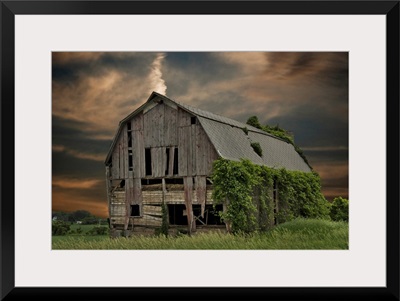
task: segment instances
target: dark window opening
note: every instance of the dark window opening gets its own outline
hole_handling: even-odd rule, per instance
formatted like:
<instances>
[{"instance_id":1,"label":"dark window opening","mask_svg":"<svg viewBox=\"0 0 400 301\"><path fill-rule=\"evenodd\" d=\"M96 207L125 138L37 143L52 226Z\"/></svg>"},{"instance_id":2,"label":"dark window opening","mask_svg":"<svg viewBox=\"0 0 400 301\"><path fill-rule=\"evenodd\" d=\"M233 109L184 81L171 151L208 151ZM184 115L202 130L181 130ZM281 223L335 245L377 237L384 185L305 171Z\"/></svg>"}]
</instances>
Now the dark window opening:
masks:
<instances>
[{"instance_id":1,"label":"dark window opening","mask_svg":"<svg viewBox=\"0 0 400 301\"><path fill-rule=\"evenodd\" d=\"M131 148L132 148L132 139L131 132L128 132L128 147Z\"/></svg>"},{"instance_id":2,"label":"dark window opening","mask_svg":"<svg viewBox=\"0 0 400 301\"><path fill-rule=\"evenodd\" d=\"M127 130L130 131L131 131L131 122L127 122Z\"/></svg>"},{"instance_id":3,"label":"dark window opening","mask_svg":"<svg viewBox=\"0 0 400 301\"><path fill-rule=\"evenodd\" d=\"M166 164L165 175L168 175L169 173L169 167L170 153L170 149L168 148L166 148Z\"/></svg>"},{"instance_id":4,"label":"dark window opening","mask_svg":"<svg viewBox=\"0 0 400 301\"><path fill-rule=\"evenodd\" d=\"M162 184L162 179L141 179L141 185L147 185Z\"/></svg>"},{"instance_id":5,"label":"dark window opening","mask_svg":"<svg viewBox=\"0 0 400 301\"><path fill-rule=\"evenodd\" d=\"M168 178L170 179L165 179L165 183L168 184L182 184L183 186L183 178Z\"/></svg>"},{"instance_id":6,"label":"dark window opening","mask_svg":"<svg viewBox=\"0 0 400 301\"><path fill-rule=\"evenodd\" d=\"M196 221L196 225L223 225L223 223L220 218L219 214L223 209L222 205L216 205L216 208L214 209L213 205L207 205L205 206L204 217L201 217L201 205L192 205L193 207L193 214Z\"/></svg>"},{"instance_id":7,"label":"dark window opening","mask_svg":"<svg viewBox=\"0 0 400 301\"><path fill-rule=\"evenodd\" d=\"M174 155L173 173L175 175L179 174L178 173L178 148L175 148Z\"/></svg>"},{"instance_id":8,"label":"dark window opening","mask_svg":"<svg viewBox=\"0 0 400 301\"><path fill-rule=\"evenodd\" d=\"M141 216L140 213L140 206L138 205L131 205L131 212L130 216Z\"/></svg>"},{"instance_id":9,"label":"dark window opening","mask_svg":"<svg viewBox=\"0 0 400 301\"><path fill-rule=\"evenodd\" d=\"M194 124L196 124L196 117L191 117L191 122L192 126Z\"/></svg>"},{"instance_id":10,"label":"dark window opening","mask_svg":"<svg viewBox=\"0 0 400 301\"><path fill-rule=\"evenodd\" d=\"M151 149L149 148L145 148L145 170L146 176L148 175L152 175L152 170L151 153Z\"/></svg>"},{"instance_id":11,"label":"dark window opening","mask_svg":"<svg viewBox=\"0 0 400 301\"><path fill-rule=\"evenodd\" d=\"M167 204L168 208L169 224L172 225L187 225L188 221L187 220L186 206L185 205L177 204Z\"/></svg>"}]
</instances>

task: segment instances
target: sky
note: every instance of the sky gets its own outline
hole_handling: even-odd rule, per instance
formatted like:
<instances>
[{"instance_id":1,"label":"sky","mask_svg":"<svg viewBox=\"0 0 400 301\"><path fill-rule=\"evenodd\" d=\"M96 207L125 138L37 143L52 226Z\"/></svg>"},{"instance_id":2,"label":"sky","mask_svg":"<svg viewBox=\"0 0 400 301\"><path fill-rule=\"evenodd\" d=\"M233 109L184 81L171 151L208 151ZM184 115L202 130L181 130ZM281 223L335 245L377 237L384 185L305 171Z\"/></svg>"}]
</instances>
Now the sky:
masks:
<instances>
[{"instance_id":1,"label":"sky","mask_svg":"<svg viewBox=\"0 0 400 301\"><path fill-rule=\"evenodd\" d=\"M277 125L293 133L295 142L304 152L311 166L321 176L322 192L329 201L338 196L348 197L348 52L168 52L164 53L150 52L53 52L52 57L52 211L67 211L86 210L97 216L107 217L107 204L104 161L120 121L145 102L153 91L157 92L177 101L245 123L250 116L256 115L261 124Z\"/></svg>"}]
</instances>

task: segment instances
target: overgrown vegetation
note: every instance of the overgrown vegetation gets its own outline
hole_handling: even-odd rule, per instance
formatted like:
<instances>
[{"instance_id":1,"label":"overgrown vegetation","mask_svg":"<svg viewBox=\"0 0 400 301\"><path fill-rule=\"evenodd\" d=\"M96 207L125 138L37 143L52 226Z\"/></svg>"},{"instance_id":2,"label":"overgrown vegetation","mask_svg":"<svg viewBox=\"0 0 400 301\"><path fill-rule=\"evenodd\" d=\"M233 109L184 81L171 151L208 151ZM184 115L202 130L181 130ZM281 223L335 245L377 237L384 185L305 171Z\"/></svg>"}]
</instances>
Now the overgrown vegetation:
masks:
<instances>
[{"instance_id":1,"label":"overgrown vegetation","mask_svg":"<svg viewBox=\"0 0 400 301\"><path fill-rule=\"evenodd\" d=\"M161 206L162 217L162 221L161 228L156 228L155 233L157 235L163 235L168 236L169 228L168 210L167 205L163 202Z\"/></svg>"},{"instance_id":2,"label":"overgrown vegetation","mask_svg":"<svg viewBox=\"0 0 400 301\"><path fill-rule=\"evenodd\" d=\"M233 233L247 233L272 228L275 217L279 224L299 217L329 219L329 204L322 194L319 175L314 172L307 173L282 169L274 169L253 164L250 160L232 161L221 158L214 161L212 179L214 188L213 193L214 206L223 203L227 203L227 210L220 213L221 217ZM275 203L273 197L273 191L274 181L278 188ZM276 208L276 214L273 213Z\"/></svg>"},{"instance_id":3,"label":"overgrown vegetation","mask_svg":"<svg viewBox=\"0 0 400 301\"><path fill-rule=\"evenodd\" d=\"M256 153L261 157L262 157L263 153L262 154L262 149L259 143L257 142L253 142L252 141L251 146L255 152Z\"/></svg>"},{"instance_id":4,"label":"overgrown vegetation","mask_svg":"<svg viewBox=\"0 0 400 301\"><path fill-rule=\"evenodd\" d=\"M52 235L66 235L70 230L70 223L60 220L56 220L52 222Z\"/></svg>"},{"instance_id":5,"label":"overgrown vegetation","mask_svg":"<svg viewBox=\"0 0 400 301\"><path fill-rule=\"evenodd\" d=\"M348 214L349 206L349 201L346 199L341 197L337 197L333 199L330 210L330 216L333 221L344 221L348 222L349 218L349 212Z\"/></svg>"},{"instance_id":6,"label":"overgrown vegetation","mask_svg":"<svg viewBox=\"0 0 400 301\"><path fill-rule=\"evenodd\" d=\"M109 229L108 225L84 225L68 222L58 220L52 221L52 236L86 236L109 235Z\"/></svg>"},{"instance_id":7,"label":"overgrown vegetation","mask_svg":"<svg viewBox=\"0 0 400 301\"><path fill-rule=\"evenodd\" d=\"M294 143L294 139L291 133L279 127L279 125L273 126L266 125L262 125L259 121L257 116L253 116L249 117L246 123L254 127L264 131L289 143L293 145L296 151L303 159L306 163L308 165L311 167L308 162L308 161L300 147L298 146Z\"/></svg>"},{"instance_id":8,"label":"overgrown vegetation","mask_svg":"<svg viewBox=\"0 0 400 301\"><path fill-rule=\"evenodd\" d=\"M282 224L267 232L257 232L250 234L239 234L233 235L220 232L195 234L191 236L185 235L180 235L175 237L162 235L150 237L146 236L135 236L134 239L130 238L120 237L112 239L107 236L54 236L52 244L53 249L91 249L95 250L102 249L158 249L177 250L210 249L231 250L229 249L244 250L244 249L251 250L261 249L292 250L290 249L304 250L317 249L321 250L338 249L348 249L348 223L309 219L296 219L292 221Z\"/></svg>"}]
</instances>

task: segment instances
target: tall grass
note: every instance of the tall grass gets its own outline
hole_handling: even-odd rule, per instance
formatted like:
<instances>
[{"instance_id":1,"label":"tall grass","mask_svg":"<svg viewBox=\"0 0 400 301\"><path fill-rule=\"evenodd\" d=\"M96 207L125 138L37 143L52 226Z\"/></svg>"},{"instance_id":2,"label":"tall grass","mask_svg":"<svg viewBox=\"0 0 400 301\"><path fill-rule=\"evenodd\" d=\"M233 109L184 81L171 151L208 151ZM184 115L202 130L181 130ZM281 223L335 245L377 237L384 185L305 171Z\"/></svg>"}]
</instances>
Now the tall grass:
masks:
<instances>
[{"instance_id":1,"label":"tall grass","mask_svg":"<svg viewBox=\"0 0 400 301\"><path fill-rule=\"evenodd\" d=\"M286 250L291 249L301 250L318 249L348 249L348 223L344 222L338 222L310 219L298 219L293 221L282 224L270 231L265 233L257 233L249 235L243 234L233 235L222 232L202 233L190 236L183 235L175 237L156 236L152 237L144 236L136 236L129 238L120 237L112 239L107 236L58 236L53 237L53 249L136 249L158 249L177 250L216 249L226 250L231 249L241 250L272 249Z\"/></svg>"}]
</instances>

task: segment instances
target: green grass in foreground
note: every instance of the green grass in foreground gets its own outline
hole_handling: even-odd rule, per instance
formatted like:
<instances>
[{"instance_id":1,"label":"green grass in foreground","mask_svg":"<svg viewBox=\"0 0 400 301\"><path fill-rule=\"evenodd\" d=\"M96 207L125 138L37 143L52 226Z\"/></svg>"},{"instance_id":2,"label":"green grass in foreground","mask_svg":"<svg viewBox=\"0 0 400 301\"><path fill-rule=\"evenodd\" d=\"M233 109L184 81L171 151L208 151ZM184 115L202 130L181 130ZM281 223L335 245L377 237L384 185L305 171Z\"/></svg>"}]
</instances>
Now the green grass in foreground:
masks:
<instances>
[{"instance_id":1,"label":"green grass in foreground","mask_svg":"<svg viewBox=\"0 0 400 301\"><path fill-rule=\"evenodd\" d=\"M308 219L298 219L293 221L279 225L269 232L246 235L233 235L220 232L208 233L201 233L191 236L184 235L176 237L154 236L155 237L137 236L129 238L123 237L112 239L107 236L53 236L52 247L55 249L133 249L131 250L143 249L191 250L198 249L219 249L223 250L232 249L242 250L246 249L250 250L261 249L277 249L282 250L295 249L299 250L318 249L348 249L348 223Z\"/></svg>"}]
</instances>

